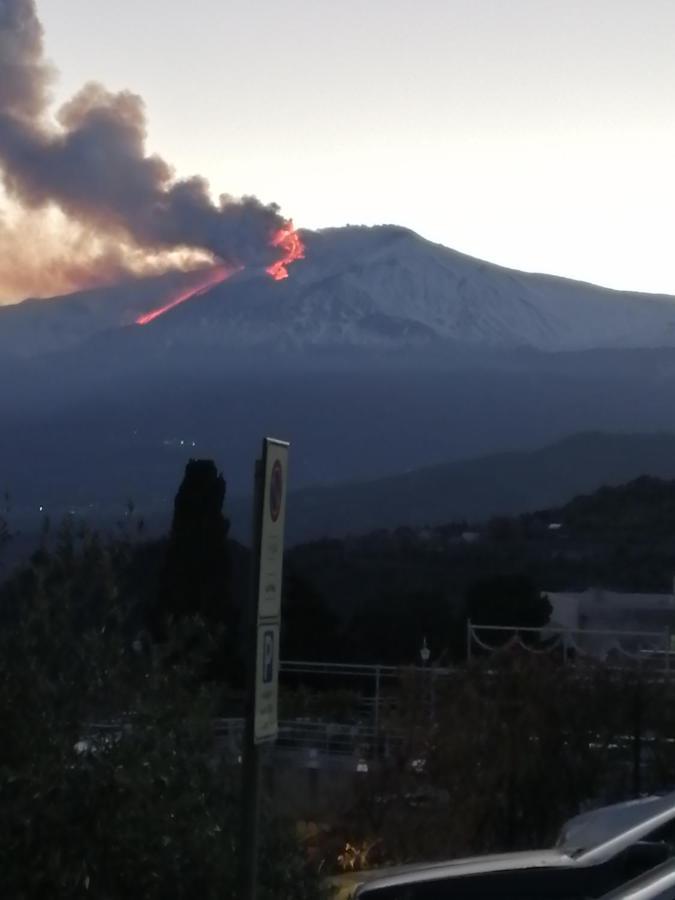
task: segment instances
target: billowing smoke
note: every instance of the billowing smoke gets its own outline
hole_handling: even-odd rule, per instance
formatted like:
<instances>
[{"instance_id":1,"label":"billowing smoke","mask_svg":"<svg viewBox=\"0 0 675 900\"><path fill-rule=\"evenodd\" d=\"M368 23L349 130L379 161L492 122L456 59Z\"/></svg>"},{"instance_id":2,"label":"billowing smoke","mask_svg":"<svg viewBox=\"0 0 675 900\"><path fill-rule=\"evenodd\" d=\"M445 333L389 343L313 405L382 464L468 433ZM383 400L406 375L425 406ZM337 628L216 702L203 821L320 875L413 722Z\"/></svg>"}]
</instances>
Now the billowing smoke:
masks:
<instances>
[{"instance_id":1,"label":"billowing smoke","mask_svg":"<svg viewBox=\"0 0 675 900\"><path fill-rule=\"evenodd\" d=\"M34 3L21 0L0 0L0 111L7 116L15 115L29 119L39 116L46 106L47 89L53 72L43 59L42 42L42 28L36 14Z\"/></svg>"},{"instance_id":2,"label":"billowing smoke","mask_svg":"<svg viewBox=\"0 0 675 900\"><path fill-rule=\"evenodd\" d=\"M162 274L169 269L190 270L208 265L211 259L203 254L176 251L155 253L126 244L67 219L56 211L22 209L3 214L0 210L0 304L9 303L28 297L54 296L82 288L109 284L131 276L146 276Z\"/></svg>"},{"instance_id":3,"label":"billowing smoke","mask_svg":"<svg viewBox=\"0 0 675 900\"><path fill-rule=\"evenodd\" d=\"M150 254L181 250L201 252L230 264L270 264L280 253L271 246L275 235L285 223L276 204L264 205L253 196L237 200L225 195L215 204L210 197L207 182L199 177L176 181L170 166L159 156L145 154L146 129L143 100L129 91L113 94L96 84L88 84L57 112L55 125L48 120L48 92L52 71L43 56L41 25L37 17L34 0L0 0L0 165L6 194L26 211L55 205L71 220Z\"/></svg>"}]
</instances>

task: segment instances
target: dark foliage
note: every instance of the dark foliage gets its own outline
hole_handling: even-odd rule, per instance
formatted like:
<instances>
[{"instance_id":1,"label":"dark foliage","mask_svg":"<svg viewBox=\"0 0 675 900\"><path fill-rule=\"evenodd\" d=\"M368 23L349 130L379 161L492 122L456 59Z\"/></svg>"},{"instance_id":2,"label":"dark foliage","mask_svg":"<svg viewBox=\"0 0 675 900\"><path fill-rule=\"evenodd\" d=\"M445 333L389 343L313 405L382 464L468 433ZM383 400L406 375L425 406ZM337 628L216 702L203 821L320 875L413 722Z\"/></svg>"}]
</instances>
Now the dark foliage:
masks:
<instances>
[{"instance_id":1,"label":"dark foliage","mask_svg":"<svg viewBox=\"0 0 675 900\"><path fill-rule=\"evenodd\" d=\"M135 599L125 590L137 548L125 540L105 540L83 529L66 528L6 585L0 597L0 803L0 864L3 897L36 900L43 898L91 898L95 900L151 900L230 897L234 895L239 821L236 772L223 765L215 743L212 717L220 705L219 691L202 681L203 660L213 653L210 627L195 616L167 629L164 643L152 645L134 636ZM265 818L260 867L261 898L319 898L317 876L306 868L301 850L284 824ZM195 651L188 656L180 651L188 644Z\"/></svg>"},{"instance_id":2,"label":"dark foliage","mask_svg":"<svg viewBox=\"0 0 675 900\"><path fill-rule=\"evenodd\" d=\"M291 571L285 576L282 609L281 655L284 660L331 660L339 661L343 656L343 649L339 640L340 628L339 618L334 611L330 609L316 589L303 577Z\"/></svg>"},{"instance_id":3,"label":"dark foliage","mask_svg":"<svg viewBox=\"0 0 675 900\"><path fill-rule=\"evenodd\" d=\"M458 639L464 632L464 626L448 597L439 591L427 590L399 591L376 599L355 614L348 626L345 655L354 661L395 665L419 665L422 645L426 641L435 662L440 663L447 662L449 655L458 649Z\"/></svg>"},{"instance_id":4,"label":"dark foliage","mask_svg":"<svg viewBox=\"0 0 675 900\"><path fill-rule=\"evenodd\" d=\"M466 598L466 610L468 618L474 623L501 626L517 626L533 628L540 628L548 622L552 611L550 601L536 587L532 579L525 575L502 575L478 580L468 587Z\"/></svg>"},{"instance_id":5,"label":"dark foliage","mask_svg":"<svg viewBox=\"0 0 675 900\"><path fill-rule=\"evenodd\" d=\"M217 650L207 667L207 676L240 681L242 668L239 650L239 634L240 611L232 590L231 548L228 539L229 523L223 513L226 490L225 482L212 460L190 460L175 499L173 520L160 577L157 602L150 610L149 623L151 632L156 639L164 640L168 625L197 615L220 636Z\"/></svg>"},{"instance_id":6,"label":"dark foliage","mask_svg":"<svg viewBox=\"0 0 675 900\"><path fill-rule=\"evenodd\" d=\"M160 586L159 611L161 616L175 619L198 614L208 622L224 622L228 601L227 537L230 524L223 515L226 486L222 475L218 474L215 463L209 460L192 460L186 465L185 475L175 498L174 514Z\"/></svg>"},{"instance_id":7,"label":"dark foliage","mask_svg":"<svg viewBox=\"0 0 675 900\"><path fill-rule=\"evenodd\" d=\"M564 507L510 518L495 518L480 526L462 522L431 529L402 528L339 540L325 540L297 546L286 555L295 572L313 586L317 600L335 612L340 623L330 652L359 661L406 663L415 660L422 636L427 634L433 655L461 659L468 593L484 593L470 616L477 621L486 609L495 624L513 624L512 615L517 615L518 624L538 627L545 621L546 603L539 598L547 591L582 590L595 586L619 591L670 592L675 571L675 483L642 477L622 487L604 488L588 496L578 497ZM297 637L311 647L311 635Z\"/></svg>"}]
</instances>

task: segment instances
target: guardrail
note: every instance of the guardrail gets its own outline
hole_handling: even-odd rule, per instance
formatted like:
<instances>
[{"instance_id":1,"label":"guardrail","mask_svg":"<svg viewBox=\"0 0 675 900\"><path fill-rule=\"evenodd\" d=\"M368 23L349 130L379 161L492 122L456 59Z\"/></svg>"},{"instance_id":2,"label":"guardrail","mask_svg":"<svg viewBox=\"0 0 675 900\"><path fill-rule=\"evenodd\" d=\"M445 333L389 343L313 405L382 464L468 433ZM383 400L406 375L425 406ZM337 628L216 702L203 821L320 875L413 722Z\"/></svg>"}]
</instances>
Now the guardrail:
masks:
<instances>
[{"instance_id":1,"label":"guardrail","mask_svg":"<svg viewBox=\"0 0 675 900\"><path fill-rule=\"evenodd\" d=\"M317 760L322 756L352 757L356 759L370 760L390 755L403 739L402 735L395 732L379 733L370 725L320 721L313 719L280 720L277 740L270 751L297 752ZM243 731L243 718L222 718L214 721L214 731L219 749L234 759L240 756Z\"/></svg>"}]
</instances>

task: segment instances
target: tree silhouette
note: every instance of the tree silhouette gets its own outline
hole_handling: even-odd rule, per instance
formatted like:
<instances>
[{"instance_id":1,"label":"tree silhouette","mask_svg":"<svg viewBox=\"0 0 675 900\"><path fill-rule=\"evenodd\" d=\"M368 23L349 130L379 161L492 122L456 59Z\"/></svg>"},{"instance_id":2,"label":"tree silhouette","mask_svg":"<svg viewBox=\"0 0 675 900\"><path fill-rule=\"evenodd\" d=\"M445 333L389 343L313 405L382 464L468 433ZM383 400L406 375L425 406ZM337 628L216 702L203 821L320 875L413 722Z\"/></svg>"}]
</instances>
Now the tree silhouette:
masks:
<instances>
[{"instance_id":1,"label":"tree silhouette","mask_svg":"<svg viewBox=\"0 0 675 900\"><path fill-rule=\"evenodd\" d=\"M151 627L155 637L163 637L168 623L199 616L208 626L224 627L226 646L234 652L237 636L237 614L230 587L230 559L228 541L229 523L223 513L227 485L212 460L197 460L191 459L186 466L184 477L175 499L173 520L159 586L158 601L152 615Z\"/></svg>"},{"instance_id":2,"label":"tree silhouette","mask_svg":"<svg viewBox=\"0 0 675 900\"><path fill-rule=\"evenodd\" d=\"M469 619L476 624L483 624L499 626L514 626L540 628L548 622L552 609L549 599L538 590L530 577L526 575L499 575L476 580L468 589L466 595L466 608Z\"/></svg>"}]
</instances>

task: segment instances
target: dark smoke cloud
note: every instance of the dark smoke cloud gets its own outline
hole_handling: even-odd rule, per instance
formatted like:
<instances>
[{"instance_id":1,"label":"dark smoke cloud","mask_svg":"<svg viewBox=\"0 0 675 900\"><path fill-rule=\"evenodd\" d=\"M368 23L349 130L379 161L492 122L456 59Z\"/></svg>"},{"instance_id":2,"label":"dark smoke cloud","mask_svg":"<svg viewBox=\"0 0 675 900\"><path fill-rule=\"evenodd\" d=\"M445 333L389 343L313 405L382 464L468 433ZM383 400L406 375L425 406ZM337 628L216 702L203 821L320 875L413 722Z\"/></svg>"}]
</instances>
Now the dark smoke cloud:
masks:
<instances>
[{"instance_id":1,"label":"dark smoke cloud","mask_svg":"<svg viewBox=\"0 0 675 900\"><path fill-rule=\"evenodd\" d=\"M46 90L52 74L50 67L43 61L42 28L36 14L34 3L21 0L0 0L0 110L9 115L32 117L40 114L46 103Z\"/></svg>"},{"instance_id":2,"label":"dark smoke cloud","mask_svg":"<svg viewBox=\"0 0 675 900\"><path fill-rule=\"evenodd\" d=\"M36 15L34 0L0 0L0 159L5 189L12 199L33 210L55 203L70 218L108 234L115 234L153 252L182 247L208 251L216 257L231 263L267 263L275 256L269 245L271 236L284 222L275 204L265 206L252 196L237 200L224 195L216 205L209 196L207 181L199 177L175 181L172 169L162 158L145 154L146 127L143 100L130 92L112 94L99 85L89 84L57 112L58 127L50 127L45 120L50 71L43 58L41 26Z\"/></svg>"}]
</instances>

